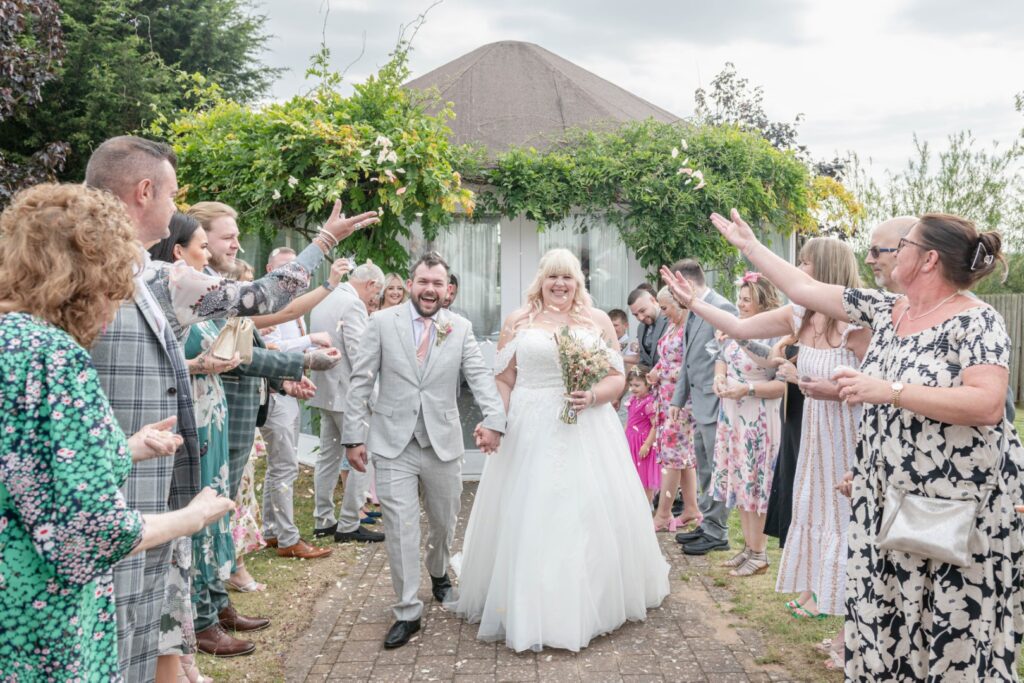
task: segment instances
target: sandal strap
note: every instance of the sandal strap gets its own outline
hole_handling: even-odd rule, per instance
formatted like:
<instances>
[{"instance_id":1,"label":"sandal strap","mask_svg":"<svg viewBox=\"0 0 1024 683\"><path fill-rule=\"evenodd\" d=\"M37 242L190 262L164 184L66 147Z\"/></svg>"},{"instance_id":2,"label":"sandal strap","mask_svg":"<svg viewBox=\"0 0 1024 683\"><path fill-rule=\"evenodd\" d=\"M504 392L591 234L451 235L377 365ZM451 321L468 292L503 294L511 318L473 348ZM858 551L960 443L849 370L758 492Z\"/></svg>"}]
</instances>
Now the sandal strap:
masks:
<instances>
[{"instance_id":1,"label":"sandal strap","mask_svg":"<svg viewBox=\"0 0 1024 683\"><path fill-rule=\"evenodd\" d=\"M736 576L749 576L769 566L769 563L766 558L762 559L756 557L759 553L752 553L743 564L734 570Z\"/></svg>"}]
</instances>

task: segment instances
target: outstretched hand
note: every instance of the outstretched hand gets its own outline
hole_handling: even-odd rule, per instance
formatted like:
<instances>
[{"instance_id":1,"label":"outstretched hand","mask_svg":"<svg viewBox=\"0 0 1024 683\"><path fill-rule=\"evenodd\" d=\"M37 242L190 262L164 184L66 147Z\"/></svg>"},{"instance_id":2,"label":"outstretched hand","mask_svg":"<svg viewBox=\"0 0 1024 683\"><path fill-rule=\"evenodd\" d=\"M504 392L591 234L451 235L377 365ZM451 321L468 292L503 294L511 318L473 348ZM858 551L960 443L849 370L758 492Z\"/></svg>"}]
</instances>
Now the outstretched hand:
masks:
<instances>
[{"instance_id":1,"label":"outstretched hand","mask_svg":"<svg viewBox=\"0 0 1024 683\"><path fill-rule=\"evenodd\" d=\"M340 200L336 200L329 218L322 228L339 241L344 240L357 230L370 226L379 222L376 211L365 212L353 217L345 217L341 212L342 204Z\"/></svg>"},{"instance_id":2,"label":"outstretched hand","mask_svg":"<svg viewBox=\"0 0 1024 683\"><path fill-rule=\"evenodd\" d=\"M128 439L128 445L134 463L162 456L173 455L183 443L183 438L172 431L177 420L177 416L170 416L154 424L145 425Z\"/></svg>"},{"instance_id":3,"label":"outstretched hand","mask_svg":"<svg viewBox=\"0 0 1024 683\"><path fill-rule=\"evenodd\" d=\"M710 217L712 223L725 239L735 246L744 254L751 247L759 243L751 227L741 218L739 212L735 209L731 210L731 220L717 213L712 213Z\"/></svg>"},{"instance_id":4,"label":"outstretched hand","mask_svg":"<svg viewBox=\"0 0 1024 683\"><path fill-rule=\"evenodd\" d=\"M690 308L695 293L691 284L681 275L673 271L667 266L661 266L660 271L663 280L670 290L677 301L686 308Z\"/></svg>"},{"instance_id":5,"label":"outstretched hand","mask_svg":"<svg viewBox=\"0 0 1024 683\"><path fill-rule=\"evenodd\" d=\"M849 367L839 366L833 373L831 378L838 383L839 390L839 399L853 405L866 403L875 404L882 404L890 402L891 398L890 384Z\"/></svg>"}]
</instances>

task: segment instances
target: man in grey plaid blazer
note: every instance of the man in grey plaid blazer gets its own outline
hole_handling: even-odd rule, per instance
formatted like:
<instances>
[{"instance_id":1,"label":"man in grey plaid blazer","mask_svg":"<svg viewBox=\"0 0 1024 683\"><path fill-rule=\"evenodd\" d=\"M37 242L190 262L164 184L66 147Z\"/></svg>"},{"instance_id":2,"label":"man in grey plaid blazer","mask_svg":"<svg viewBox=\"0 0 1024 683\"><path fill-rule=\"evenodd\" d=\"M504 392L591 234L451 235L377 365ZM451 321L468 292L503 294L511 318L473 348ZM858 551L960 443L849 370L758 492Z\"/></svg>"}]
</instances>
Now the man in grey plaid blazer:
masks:
<instances>
[{"instance_id":1,"label":"man in grey plaid blazer","mask_svg":"<svg viewBox=\"0 0 1024 683\"><path fill-rule=\"evenodd\" d=\"M199 453L188 373L178 339L146 281L145 271L139 270L134 298L122 305L113 321L91 351L101 382L121 427L127 434L170 415L177 415L177 427L185 442L174 458L162 458L136 463L123 489L127 505L147 515L183 508L199 489ZM178 190L173 150L165 145L131 136L122 136L105 141L92 153L86 171L86 184L109 191L121 199L144 248L167 236ZM114 584L117 608L119 661L122 675L129 681L154 680L165 579L170 563L169 543L131 556L114 567ZM334 240L351 233L353 225L335 225Z\"/></svg>"}]
</instances>

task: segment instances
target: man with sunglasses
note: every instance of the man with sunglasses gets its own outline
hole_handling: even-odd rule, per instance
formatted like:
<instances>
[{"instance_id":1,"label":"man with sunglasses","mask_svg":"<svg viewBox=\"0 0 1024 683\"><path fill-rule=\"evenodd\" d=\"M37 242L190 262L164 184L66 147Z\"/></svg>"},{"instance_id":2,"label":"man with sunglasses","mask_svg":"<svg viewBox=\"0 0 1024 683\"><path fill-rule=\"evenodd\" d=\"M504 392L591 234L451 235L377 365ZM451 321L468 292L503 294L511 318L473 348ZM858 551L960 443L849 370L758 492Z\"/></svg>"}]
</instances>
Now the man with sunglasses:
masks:
<instances>
[{"instance_id":1,"label":"man with sunglasses","mask_svg":"<svg viewBox=\"0 0 1024 683\"><path fill-rule=\"evenodd\" d=\"M871 232L869 249L865 262L871 268L877 287L897 294L902 293L901 287L891 279L891 274L896 264L896 255L902 244L924 247L905 238L917 222L917 218L910 216L899 216L879 223ZM1013 398L1012 388L1009 388L1006 402L1006 418L1012 422L1015 416L1015 406ZM974 296L970 291L965 293Z\"/></svg>"}]
</instances>

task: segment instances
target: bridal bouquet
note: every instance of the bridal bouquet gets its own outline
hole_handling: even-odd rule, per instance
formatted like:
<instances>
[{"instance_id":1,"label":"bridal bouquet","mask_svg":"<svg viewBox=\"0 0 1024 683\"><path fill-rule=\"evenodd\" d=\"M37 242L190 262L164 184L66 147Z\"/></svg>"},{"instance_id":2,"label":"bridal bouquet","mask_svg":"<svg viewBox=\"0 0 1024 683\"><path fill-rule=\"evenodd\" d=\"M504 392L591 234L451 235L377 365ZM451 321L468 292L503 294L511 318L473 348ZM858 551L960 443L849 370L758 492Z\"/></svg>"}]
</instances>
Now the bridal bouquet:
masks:
<instances>
[{"instance_id":1,"label":"bridal bouquet","mask_svg":"<svg viewBox=\"0 0 1024 683\"><path fill-rule=\"evenodd\" d=\"M609 362L606 352L599 338L596 342L588 343L579 337L572 334L568 326L564 326L554 333L562 374L563 384L567 394L577 391L589 390L609 373ZM567 424L577 424L577 413L568 397L560 413L561 421Z\"/></svg>"}]
</instances>

